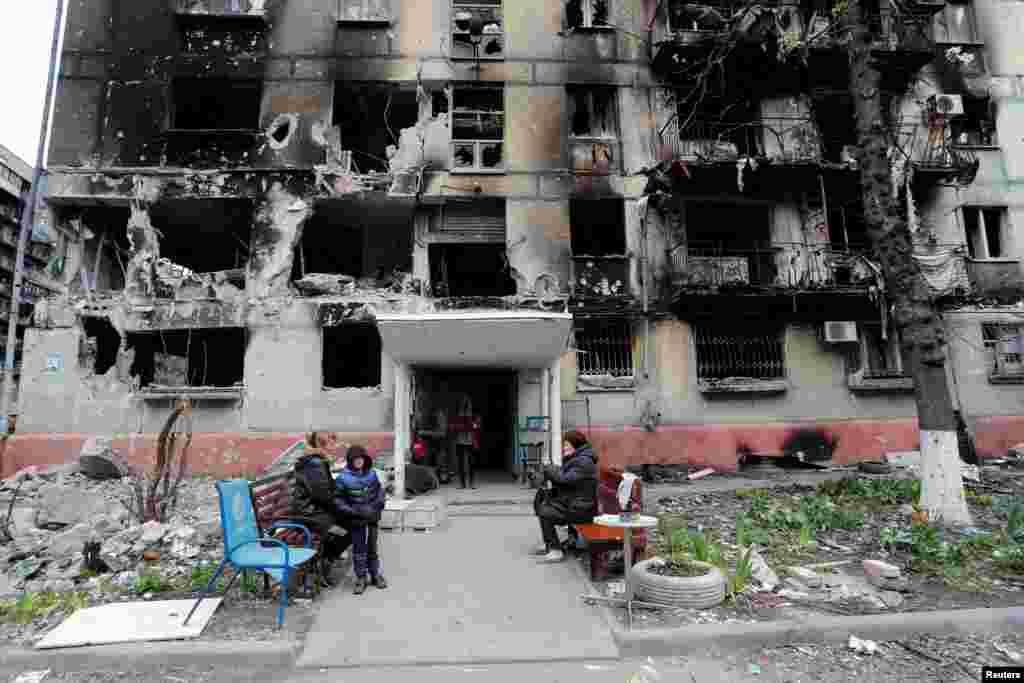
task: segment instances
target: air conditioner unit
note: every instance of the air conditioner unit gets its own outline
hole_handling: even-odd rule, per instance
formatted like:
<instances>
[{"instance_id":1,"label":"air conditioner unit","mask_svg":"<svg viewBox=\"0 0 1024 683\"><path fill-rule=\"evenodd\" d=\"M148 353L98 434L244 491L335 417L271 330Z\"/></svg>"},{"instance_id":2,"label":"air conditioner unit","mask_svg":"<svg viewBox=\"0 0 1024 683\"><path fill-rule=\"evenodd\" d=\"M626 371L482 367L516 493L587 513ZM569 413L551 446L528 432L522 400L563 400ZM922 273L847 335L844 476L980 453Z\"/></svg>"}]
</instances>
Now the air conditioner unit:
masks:
<instances>
[{"instance_id":1,"label":"air conditioner unit","mask_svg":"<svg viewBox=\"0 0 1024 683\"><path fill-rule=\"evenodd\" d=\"M940 93L929 97L929 106L933 112L947 116L954 116L964 114L963 100L961 95L955 94L950 94Z\"/></svg>"},{"instance_id":2,"label":"air conditioner unit","mask_svg":"<svg viewBox=\"0 0 1024 683\"><path fill-rule=\"evenodd\" d=\"M852 343L858 341L857 328L856 323L852 321L828 321L824 323L825 340L830 343Z\"/></svg>"}]
</instances>

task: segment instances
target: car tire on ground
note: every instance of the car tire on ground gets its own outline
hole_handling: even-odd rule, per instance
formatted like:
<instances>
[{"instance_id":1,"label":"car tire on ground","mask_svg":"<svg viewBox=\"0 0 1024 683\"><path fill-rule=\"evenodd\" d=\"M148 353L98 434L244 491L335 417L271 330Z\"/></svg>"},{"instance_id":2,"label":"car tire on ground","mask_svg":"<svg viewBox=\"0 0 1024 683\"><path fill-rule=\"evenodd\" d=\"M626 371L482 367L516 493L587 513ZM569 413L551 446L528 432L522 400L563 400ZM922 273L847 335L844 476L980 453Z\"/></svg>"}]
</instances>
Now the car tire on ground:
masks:
<instances>
[{"instance_id":1,"label":"car tire on ground","mask_svg":"<svg viewBox=\"0 0 1024 683\"><path fill-rule=\"evenodd\" d=\"M653 603L700 609L716 606L724 601L726 589L725 577L719 568L707 563L694 561L694 564L709 568L709 573L696 577L664 576L649 572L648 568L655 564L665 562L662 558L655 557L638 563L631 569L631 580L637 599Z\"/></svg>"}]
</instances>

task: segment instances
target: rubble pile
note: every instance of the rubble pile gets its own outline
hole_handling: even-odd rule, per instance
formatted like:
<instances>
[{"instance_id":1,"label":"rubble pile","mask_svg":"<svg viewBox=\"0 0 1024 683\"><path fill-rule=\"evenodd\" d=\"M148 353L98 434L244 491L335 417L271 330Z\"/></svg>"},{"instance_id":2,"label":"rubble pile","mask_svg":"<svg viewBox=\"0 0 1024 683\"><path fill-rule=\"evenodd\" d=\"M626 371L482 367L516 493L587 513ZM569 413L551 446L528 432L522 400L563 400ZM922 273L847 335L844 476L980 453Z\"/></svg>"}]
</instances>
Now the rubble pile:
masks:
<instances>
[{"instance_id":1,"label":"rubble pile","mask_svg":"<svg viewBox=\"0 0 1024 683\"><path fill-rule=\"evenodd\" d=\"M11 541L0 547L0 596L31 592L102 591L102 585L131 588L141 573L158 574L170 580L190 575L194 567L203 562L219 562L222 556L221 530L212 480L195 479L182 481L177 509L167 525L153 521L143 524L133 517L124 503L130 496L128 480L117 477L119 465L103 458L103 442L87 444L83 451L85 467L75 464L27 469L0 483L0 519L6 519Z\"/></svg>"}]
</instances>

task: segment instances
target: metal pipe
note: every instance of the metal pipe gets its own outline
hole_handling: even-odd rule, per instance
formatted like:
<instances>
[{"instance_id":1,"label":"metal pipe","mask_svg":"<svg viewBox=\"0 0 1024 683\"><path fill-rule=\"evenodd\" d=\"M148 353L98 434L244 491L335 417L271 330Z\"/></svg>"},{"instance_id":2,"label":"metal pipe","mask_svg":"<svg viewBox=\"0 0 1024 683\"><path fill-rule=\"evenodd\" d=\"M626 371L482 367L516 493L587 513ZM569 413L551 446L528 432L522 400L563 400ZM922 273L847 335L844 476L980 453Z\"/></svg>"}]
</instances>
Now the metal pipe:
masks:
<instances>
[{"instance_id":1,"label":"metal pipe","mask_svg":"<svg viewBox=\"0 0 1024 683\"><path fill-rule=\"evenodd\" d=\"M0 398L0 410L4 416L10 416L10 398L14 361L15 347L17 339L17 323L20 316L20 302L26 246L33 221L43 167L50 117L55 77L59 68L58 53L63 22L64 0L57 0L56 14L53 31L43 112L37 149L36 160L28 200L22 211L17 251L12 287L11 312L8 322L7 344L5 354L3 389Z\"/></svg>"}]
</instances>

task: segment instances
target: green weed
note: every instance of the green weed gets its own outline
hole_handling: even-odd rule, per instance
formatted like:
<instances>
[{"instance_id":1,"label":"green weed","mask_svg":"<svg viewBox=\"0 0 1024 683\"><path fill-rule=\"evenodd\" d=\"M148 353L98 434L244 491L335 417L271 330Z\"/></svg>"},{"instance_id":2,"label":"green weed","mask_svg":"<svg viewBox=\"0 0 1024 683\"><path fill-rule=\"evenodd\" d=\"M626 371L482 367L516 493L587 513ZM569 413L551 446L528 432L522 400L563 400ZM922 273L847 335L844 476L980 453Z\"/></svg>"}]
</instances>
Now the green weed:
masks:
<instances>
[{"instance_id":1,"label":"green weed","mask_svg":"<svg viewBox=\"0 0 1024 683\"><path fill-rule=\"evenodd\" d=\"M141 573L135 580L133 584L133 590L136 594L157 593L167 592L173 590L173 585L167 578L157 573Z\"/></svg>"},{"instance_id":2,"label":"green weed","mask_svg":"<svg viewBox=\"0 0 1024 683\"><path fill-rule=\"evenodd\" d=\"M742 547L754 545L767 545L771 540L768 531L756 525L755 521L748 515L741 514L736 517L736 544Z\"/></svg>"},{"instance_id":3,"label":"green weed","mask_svg":"<svg viewBox=\"0 0 1024 683\"><path fill-rule=\"evenodd\" d=\"M191 574L189 578L189 589L192 591L201 591L205 589L217 568L218 564L202 562L192 568ZM223 573L218 578L214 586L214 591L217 592L223 591L226 587L226 580Z\"/></svg>"}]
</instances>

